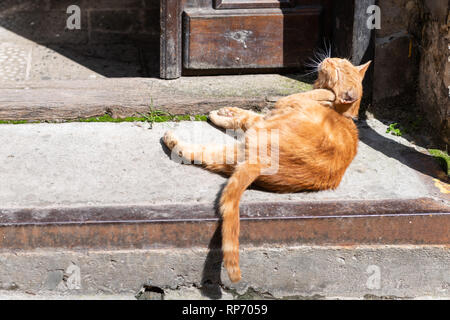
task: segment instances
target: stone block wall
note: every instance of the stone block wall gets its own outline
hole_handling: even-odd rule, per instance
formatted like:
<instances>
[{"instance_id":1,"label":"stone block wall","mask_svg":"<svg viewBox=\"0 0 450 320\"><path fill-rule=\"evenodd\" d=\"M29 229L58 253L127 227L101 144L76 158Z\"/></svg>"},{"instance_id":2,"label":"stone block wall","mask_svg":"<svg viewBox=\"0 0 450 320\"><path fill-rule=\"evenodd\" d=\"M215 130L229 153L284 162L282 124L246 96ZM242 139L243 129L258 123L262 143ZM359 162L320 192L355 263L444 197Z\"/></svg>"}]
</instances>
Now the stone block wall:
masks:
<instances>
[{"instance_id":1,"label":"stone block wall","mask_svg":"<svg viewBox=\"0 0 450 320\"><path fill-rule=\"evenodd\" d=\"M384 101L384 99L406 94L409 95L413 92L416 84L418 69L419 55L416 37L419 28L417 24L419 13L419 9L416 1L412 0L379 0L378 4L381 10L381 29L376 30L373 94L373 98L375 103Z\"/></svg>"},{"instance_id":2,"label":"stone block wall","mask_svg":"<svg viewBox=\"0 0 450 320\"><path fill-rule=\"evenodd\" d=\"M407 113L410 105L412 113L418 110L424 113L429 121L444 143L448 144L450 139L449 125L450 97L449 93L450 79L450 67L449 4L449 0L379 0L377 4L381 10L381 29L376 30L375 37L373 96L373 103L376 109L389 108L393 105L403 104L404 109ZM418 105L416 110L412 105Z\"/></svg>"},{"instance_id":3,"label":"stone block wall","mask_svg":"<svg viewBox=\"0 0 450 320\"><path fill-rule=\"evenodd\" d=\"M421 57L419 69L419 82L417 96L417 100L427 115L429 120L440 133L442 138L446 144L450 144L450 16L449 12L450 6L450 2L446 0L426 0L422 9L423 23L421 33Z\"/></svg>"}]
</instances>

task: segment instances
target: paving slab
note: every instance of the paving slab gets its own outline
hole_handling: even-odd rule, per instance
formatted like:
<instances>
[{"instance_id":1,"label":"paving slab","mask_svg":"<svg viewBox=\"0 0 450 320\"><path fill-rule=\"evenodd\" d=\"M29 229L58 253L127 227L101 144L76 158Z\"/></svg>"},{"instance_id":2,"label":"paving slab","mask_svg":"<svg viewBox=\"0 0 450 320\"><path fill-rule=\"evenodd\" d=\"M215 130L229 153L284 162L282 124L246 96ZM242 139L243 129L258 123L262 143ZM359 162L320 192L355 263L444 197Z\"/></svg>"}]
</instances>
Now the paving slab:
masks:
<instances>
[{"instance_id":1,"label":"paving slab","mask_svg":"<svg viewBox=\"0 0 450 320\"><path fill-rule=\"evenodd\" d=\"M165 131L172 129L185 140L202 143L232 141L230 137L206 122L188 122L155 124L151 130L148 123L88 123L0 125L0 156L2 169L0 173L0 201L2 208L20 208L66 206L97 206L204 203L213 203L227 178L193 165L181 165L171 160L160 140ZM346 173L341 184L336 190L328 191L287 194L278 194L256 190L248 190L243 197L243 202L264 201L386 200L393 199L437 198L441 196L438 188L431 185L434 177L423 178L424 174L409 164L406 151L429 158L429 166L434 165L432 157L415 150L406 140L385 134L384 125L376 120L370 120L360 125L361 139L357 156Z\"/></svg>"}]
</instances>

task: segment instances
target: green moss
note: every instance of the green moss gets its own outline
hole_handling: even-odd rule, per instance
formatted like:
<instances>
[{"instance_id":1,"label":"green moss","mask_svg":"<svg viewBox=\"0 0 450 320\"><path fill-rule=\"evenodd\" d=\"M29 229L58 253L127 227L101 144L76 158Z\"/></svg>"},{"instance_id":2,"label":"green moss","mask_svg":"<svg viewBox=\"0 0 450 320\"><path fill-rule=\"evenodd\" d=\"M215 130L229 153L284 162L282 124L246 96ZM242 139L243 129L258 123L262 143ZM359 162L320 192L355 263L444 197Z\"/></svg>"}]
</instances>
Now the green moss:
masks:
<instances>
[{"instance_id":1,"label":"green moss","mask_svg":"<svg viewBox=\"0 0 450 320\"><path fill-rule=\"evenodd\" d=\"M0 124L25 124L30 122L27 120L0 120Z\"/></svg>"},{"instance_id":2,"label":"green moss","mask_svg":"<svg viewBox=\"0 0 450 320\"><path fill-rule=\"evenodd\" d=\"M134 122L149 122L150 124L162 122L175 121L207 121L207 115L173 115L167 112L150 107L149 112L142 114L138 117L114 118L107 114L102 116L89 118L85 119L79 119L70 122Z\"/></svg>"},{"instance_id":3,"label":"green moss","mask_svg":"<svg viewBox=\"0 0 450 320\"><path fill-rule=\"evenodd\" d=\"M95 117L85 118L81 119L71 120L65 121L68 122L133 122L135 118L134 117L120 118L114 118L107 114L104 114L106 115Z\"/></svg>"},{"instance_id":4,"label":"green moss","mask_svg":"<svg viewBox=\"0 0 450 320\"><path fill-rule=\"evenodd\" d=\"M114 118L107 114L98 117L82 118L73 120L55 121L40 121L18 120L0 120L0 124L16 124L39 123L45 122L48 123L63 123L84 122L88 123L99 122L110 122L114 123L129 122L148 122L152 123L156 122L181 121L207 121L207 115L175 115L177 116L169 115L156 114L148 115L143 115L139 117Z\"/></svg>"},{"instance_id":5,"label":"green moss","mask_svg":"<svg viewBox=\"0 0 450 320\"><path fill-rule=\"evenodd\" d=\"M431 155L435 157L435 158L439 163L443 169L447 174L448 175L450 175L450 157L447 152L436 149L430 149L428 150Z\"/></svg>"}]
</instances>

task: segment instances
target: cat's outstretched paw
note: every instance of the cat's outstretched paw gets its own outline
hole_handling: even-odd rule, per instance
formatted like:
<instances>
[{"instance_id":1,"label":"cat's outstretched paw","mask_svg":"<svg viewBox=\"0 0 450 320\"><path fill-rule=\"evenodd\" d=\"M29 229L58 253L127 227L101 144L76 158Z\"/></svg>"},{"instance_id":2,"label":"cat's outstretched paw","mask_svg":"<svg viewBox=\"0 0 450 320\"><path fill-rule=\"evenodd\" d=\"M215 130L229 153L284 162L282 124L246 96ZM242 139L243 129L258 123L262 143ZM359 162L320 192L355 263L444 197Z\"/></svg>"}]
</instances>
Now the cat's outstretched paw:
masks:
<instances>
[{"instance_id":1,"label":"cat's outstretched paw","mask_svg":"<svg viewBox=\"0 0 450 320\"><path fill-rule=\"evenodd\" d=\"M163 140L166 146L171 150L178 144L178 140L173 131L168 131L164 134L163 139Z\"/></svg>"},{"instance_id":2,"label":"cat's outstretched paw","mask_svg":"<svg viewBox=\"0 0 450 320\"><path fill-rule=\"evenodd\" d=\"M218 115L228 117L234 117L238 116L241 110L239 108L233 107L224 107L218 110Z\"/></svg>"},{"instance_id":3,"label":"cat's outstretched paw","mask_svg":"<svg viewBox=\"0 0 450 320\"><path fill-rule=\"evenodd\" d=\"M238 116L239 110L238 108L230 107L225 107L218 110L211 111L209 114L209 119L217 126L229 129L236 127L233 118L235 118Z\"/></svg>"}]
</instances>

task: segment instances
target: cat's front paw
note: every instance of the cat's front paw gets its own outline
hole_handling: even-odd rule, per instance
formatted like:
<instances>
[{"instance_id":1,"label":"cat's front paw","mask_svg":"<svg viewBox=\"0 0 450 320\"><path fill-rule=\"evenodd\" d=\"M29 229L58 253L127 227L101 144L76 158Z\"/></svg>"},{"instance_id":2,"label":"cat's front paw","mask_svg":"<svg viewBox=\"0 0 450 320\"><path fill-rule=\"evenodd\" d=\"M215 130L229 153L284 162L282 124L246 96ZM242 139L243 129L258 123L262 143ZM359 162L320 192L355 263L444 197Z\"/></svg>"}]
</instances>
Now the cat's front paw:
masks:
<instances>
[{"instance_id":1,"label":"cat's front paw","mask_svg":"<svg viewBox=\"0 0 450 320\"><path fill-rule=\"evenodd\" d=\"M234 121L235 113L231 110L234 108L230 107L225 107L218 110L211 111L209 114L209 119L217 126L229 129L234 128Z\"/></svg>"},{"instance_id":2,"label":"cat's front paw","mask_svg":"<svg viewBox=\"0 0 450 320\"><path fill-rule=\"evenodd\" d=\"M171 150L178 144L178 140L173 131L168 131L164 134L163 139L163 140L166 146Z\"/></svg>"},{"instance_id":3,"label":"cat's front paw","mask_svg":"<svg viewBox=\"0 0 450 320\"><path fill-rule=\"evenodd\" d=\"M238 108L234 107L223 107L217 111L217 113L219 116L228 117L238 117L241 112L242 111Z\"/></svg>"}]
</instances>

